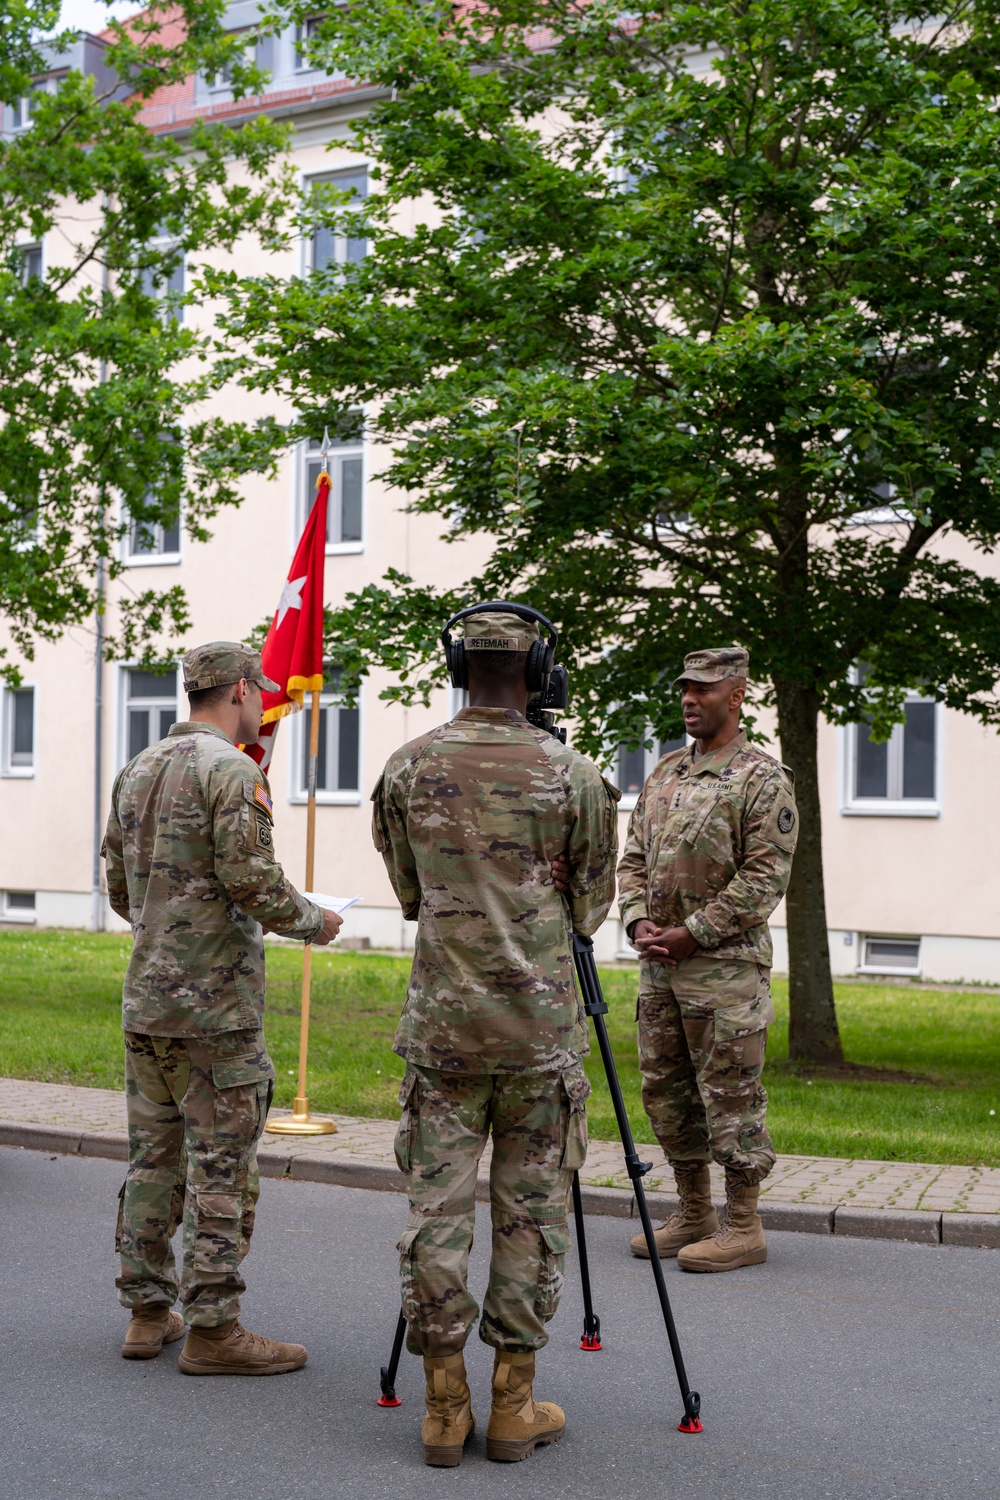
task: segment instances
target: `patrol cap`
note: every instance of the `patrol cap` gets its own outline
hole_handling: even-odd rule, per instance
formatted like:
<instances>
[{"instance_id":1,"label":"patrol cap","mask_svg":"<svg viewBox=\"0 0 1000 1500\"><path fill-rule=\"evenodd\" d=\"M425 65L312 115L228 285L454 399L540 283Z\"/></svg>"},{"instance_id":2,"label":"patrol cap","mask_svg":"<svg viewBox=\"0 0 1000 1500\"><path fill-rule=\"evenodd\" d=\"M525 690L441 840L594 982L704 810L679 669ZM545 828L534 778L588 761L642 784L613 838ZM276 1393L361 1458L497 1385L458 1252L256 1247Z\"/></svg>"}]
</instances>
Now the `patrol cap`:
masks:
<instances>
[{"instance_id":1,"label":"patrol cap","mask_svg":"<svg viewBox=\"0 0 1000 1500\"><path fill-rule=\"evenodd\" d=\"M538 624L505 611L490 611L469 616L463 622L463 643L465 650L488 650L524 653L528 651L533 643L540 639Z\"/></svg>"},{"instance_id":2,"label":"patrol cap","mask_svg":"<svg viewBox=\"0 0 1000 1500\"><path fill-rule=\"evenodd\" d=\"M236 683L242 678L256 682L261 688L271 692L280 692L279 684L264 675L260 652L244 642L217 641L196 647L185 653L183 660L183 680L185 692L189 693Z\"/></svg>"},{"instance_id":3,"label":"patrol cap","mask_svg":"<svg viewBox=\"0 0 1000 1500\"><path fill-rule=\"evenodd\" d=\"M690 652L684 658L684 669L672 685L676 688L686 681L710 683L732 678L747 679L749 654L746 649L734 646Z\"/></svg>"}]
</instances>

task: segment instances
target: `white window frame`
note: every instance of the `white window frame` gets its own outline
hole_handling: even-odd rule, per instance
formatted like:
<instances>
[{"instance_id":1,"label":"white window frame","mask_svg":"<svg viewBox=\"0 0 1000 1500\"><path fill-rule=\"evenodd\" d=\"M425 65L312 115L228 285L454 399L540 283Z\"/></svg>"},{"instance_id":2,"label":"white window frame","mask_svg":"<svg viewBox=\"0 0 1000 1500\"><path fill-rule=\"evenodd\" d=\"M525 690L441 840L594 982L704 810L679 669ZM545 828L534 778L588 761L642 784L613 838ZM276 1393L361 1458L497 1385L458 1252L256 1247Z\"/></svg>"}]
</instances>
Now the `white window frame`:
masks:
<instances>
[{"instance_id":1,"label":"white window frame","mask_svg":"<svg viewBox=\"0 0 1000 1500\"><path fill-rule=\"evenodd\" d=\"M907 976L919 979L922 971L922 938L909 935L863 932L859 936L859 955L863 960L868 941L903 941L917 944L917 962L915 966L881 965L859 963L855 971L860 974L899 976Z\"/></svg>"},{"instance_id":2,"label":"white window frame","mask_svg":"<svg viewBox=\"0 0 1000 1500\"><path fill-rule=\"evenodd\" d=\"M128 567L175 566L181 564L184 532L183 523L183 506L179 512L177 524L178 530L178 548L172 552L158 551L149 553L133 554L131 550L131 535L134 523L126 507L123 503L121 510L122 523L127 527L121 539L121 554L124 565ZM149 523L149 529L153 534L158 546L162 545L164 529L161 523Z\"/></svg>"},{"instance_id":3,"label":"white window frame","mask_svg":"<svg viewBox=\"0 0 1000 1500\"><path fill-rule=\"evenodd\" d=\"M162 305L162 317L172 317L182 325L186 320L186 308L182 300L177 306L168 306L168 299L172 294L169 285L165 283L157 287L143 285L142 290L149 296ZM148 247L168 249L180 246L181 240L179 236L173 233L163 233L157 232L151 236L147 242ZM188 286L188 272L187 253L182 250L178 268L182 275L181 298L186 295Z\"/></svg>"},{"instance_id":4,"label":"white window frame","mask_svg":"<svg viewBox=\"0 0 1000 1500\"><path fill-rule=\"evenodd\" d=\"M643 785L647 781L649 776L662 757L658 748L661 741L657 740L653 747L644 749L644 764ZM624 791L618 805L619 812L631 812L637 804L640 793L628 793ZM622 745L615 747L614 756L609 771L610 778L617 786L618 760ZM690 736L684 736L688 746L692 742Z\"/></svg>"},{"instance_id":5,"label":"white window frame","mask_svg":"<svg viewBox=\"0 0 1000 1500\"><path fill-rule=\"evenodd\" d=\"M4 685L0 731L2 738L2 754L0 758L0 777L7 779L32 779L36 773L38 750L38 690L35 682L23 681L18 689ZM33 693L32 718L32 759L30 764L14 764L12 742L14 726L13 697L16 692L29 690Z\"/></svg>"},{"instance_id":6,"label":"white window frame","mask_svg":"<svg viewBox=\"0 0 1000 1500\"><path fill-rule=\"evenodd\" d=\"M37 892L33 892L19 890L15 891L5 889L2 893L2 905L0 905L0 920L6 923L16 923L31 925L37 923ZM9 903L9 897L13 895L32 895L35 899L35 906L29 911L23 908L12 908Z\"/></svg>"},{"instance_id":7,"label":"white window frame","mask_svg":"<svg viewBox=\"0 0 1000 1500\"><path fill-rule=\"evenodd\" d=\"M364 172L366 176L366 198L371 196L371 178L372 164L367 157L358 161L346 163L340 162L321 171L300 173L299 187L300 195L304 196L313 183L322 183L331 181L342 175ZM313 271L313 233L309 232L302 234L300 256L302 277L307 278ZM334 264L348 264L346 257L347 236L337 235L335 239Z\"/></svg>"},{"instance_id":8,"label":"white window frame","mask_svg":"<svg viewBox=\"0 0 1000 1500\"><path fill-rule=\"evenodd\" d=\"M361 460L361 539L346 541L327 540L325 555L356 555L365 552L367 529L367 469L364 434L365 412L359 409L363 433L356 444L331 444L329 456L331 487L328 503L328 530L335 532L342 527L342 494L338 460L348 458ZM321 458L321 440L311 439L299 444L298 471L298 492L296 540L300 535L315 499L315 492L309 481L309 464ZM337 526L330 527L330 516L337 516Z\"/></svg>"},{"instance_id":9,"label":"white window frame","mask_svg":"<svg viewBox=\"0 0 1000 1500\"><path fill-rule=\"evenodd\" d=\"M455 718L462 709L469 706L469 692L468 688L449 686L449 721Z\"/></svg>"},{"instance_id":10,"label":"white window frame","mask_svg":"<svg viewBox=\"0 0 1000 1500\"><path fill-rule=\"evenodd\" d=\"M15 254L24 254L37 249L40 263L37 278L40 281L44 280L45 268L44 236L37 239L28 239L16 241L13 247ZM22 268L22 274L21 278L22 286L26 286L31 278L26 273L26 268Z\"/></svg>"},{"instance_id":11,"label":"white window frame","mask_svg":"<svg viewBox=\"0 0 1000 1500\"><path fill-rule=\"evenodd\" d=\"M306 805L308 801L307 789L300 784L300 769L303 764L306 751L305 739L306 713L304 709L291 716L291 730L292 750L290 770L289 802L294 805ZM318 805L337 806L360 806L362 801L361 786L363 778L364 752L364 715L362 705L362 694L359 693L356 705L358 712L358 788L354 790L335 791L317 788L316 799ZM344 706L341 693L324 690L320 696L320 710ZM311 707L311 698L307 694L307 705Z\"/></svg>"},{"instance_id":12,"label":"white window frame","mask_svg":"<svg viewBox=\"0 0 1000 1500\"><path fill-rule=\"evenodd\" d=\"M138 705L140 701L146 706L159 710L167 706L169 700L174 704L177 723L186 718L181 706L184 700L181 662L173 663L176 686L173 700L165 698L131 699L128 674L132 671L142 671L149 670L133 662L117 663L116 685L117 701L117 743L118 749L117 768L121 770L129 761L129 710L131 703ZM161 736L157 735L150 743L156 743Z\"/></svg>"},{"instance_id":13,"label":"white window frame","mask_svg":"<svg viewBox=\"0 0 1000 1500\"><path fill-rule=\"evenodd\" d=\"M942 812L944 729L944 705L934 701L935 762L934 767L934 796L922 799L897 797L875 798L859 798L853 793L856 779L857 724L842 726L839 735L840 787L840 814L849 817L891 817L938 818ZM894 727L888 746L889 786L895 781L901 786L902 765L903 723ZM905 702L933 702L926 694L915 691L906 694Z\"/></svg>"}]
</instances>

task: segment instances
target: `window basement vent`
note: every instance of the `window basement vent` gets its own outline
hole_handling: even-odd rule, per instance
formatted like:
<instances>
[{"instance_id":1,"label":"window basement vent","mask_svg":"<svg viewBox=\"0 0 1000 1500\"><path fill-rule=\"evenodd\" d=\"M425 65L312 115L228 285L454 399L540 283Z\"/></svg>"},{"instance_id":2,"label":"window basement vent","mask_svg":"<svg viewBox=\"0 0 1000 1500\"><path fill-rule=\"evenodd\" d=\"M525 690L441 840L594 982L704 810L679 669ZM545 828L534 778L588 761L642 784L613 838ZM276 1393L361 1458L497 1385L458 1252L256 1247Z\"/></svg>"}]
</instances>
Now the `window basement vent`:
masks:
<instances>
[{"instance_id":1,"label":"window basement vent","mask_svg":"<svg viewBox=\"0 0 1000 1500\"><path fill-rule=\"evenodd\" d=\"M863 970L886 973L918 973L920 965L920 940L891 937L865 936L863 943Z\"/></svg>"}]
</instances>

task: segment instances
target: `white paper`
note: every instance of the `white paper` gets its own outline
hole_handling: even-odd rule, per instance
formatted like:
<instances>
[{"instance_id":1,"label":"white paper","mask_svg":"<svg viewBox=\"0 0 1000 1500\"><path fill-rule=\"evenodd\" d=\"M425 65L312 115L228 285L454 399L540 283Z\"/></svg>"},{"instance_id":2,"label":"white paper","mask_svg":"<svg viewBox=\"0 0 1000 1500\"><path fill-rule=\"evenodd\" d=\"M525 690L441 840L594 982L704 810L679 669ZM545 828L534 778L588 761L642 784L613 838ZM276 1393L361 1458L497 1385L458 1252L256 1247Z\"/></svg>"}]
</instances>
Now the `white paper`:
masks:
<instances>
[{"instance_id":1,"label":"white paper","mask_svg":"<svg viewBox=\"0 0 1000 1500\"><path fill-rule=\"evenodd\" d=\"M363 899L359 896L349 898L308 891L303 893L307 899L324 909L329 910L339 915Z\"/></svg>"}]
</instances>

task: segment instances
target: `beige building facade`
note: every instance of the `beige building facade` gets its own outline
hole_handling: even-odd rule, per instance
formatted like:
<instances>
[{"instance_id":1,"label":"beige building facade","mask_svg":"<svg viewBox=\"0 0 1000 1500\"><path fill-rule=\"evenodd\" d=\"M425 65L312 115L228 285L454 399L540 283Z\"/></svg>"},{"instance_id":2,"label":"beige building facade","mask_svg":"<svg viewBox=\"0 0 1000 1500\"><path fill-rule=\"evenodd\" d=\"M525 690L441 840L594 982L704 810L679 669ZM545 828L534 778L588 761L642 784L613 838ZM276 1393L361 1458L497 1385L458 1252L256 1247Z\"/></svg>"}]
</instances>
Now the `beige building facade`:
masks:
<instances>
[{"instance_id":1,"label":"beige building facade","mask_svg":"<svg viewBox=\"0 0 1000 1500\"><path fill-rule=\"evenodd\" d=\"M863 728L822 727L820 753L830 950L836 974L879 973L953 982L1000 983L1000 841L989 792L1000 763L998 734L914 694L888 747L871 745ZM120 928L103 895L103 869L95 855L119 767L187 712L177 670L154 677L126 662L96 663L96 633L78 628L56 644L40 644L18 690L4 689L0 711L0 925ZM312 494L321 434L284 457L275 480L248 476L241 508L219 514L207 544L191 540L183 526L142 535L131 527L123 541L125 569L108 596L112 622L116 598L138 587L184 585L193 620L189 642L244 636L274 612ZM347 917L343 937L355 946L395 950L412 946L413 927L403 922L370 839L369 792L394 748L451 716L457 704L450 690L438 690L429 710L382 702L385 674L372 672L355 709L340 702L332 665L322 708L315 888L363 898ZM379 477L387 456L364 437L364 412L340 435L331 455L331 516L326 558L326 599L333 605L394 567L422 582L452 585L475 572L484 557L476 544L444 542L442 519L408 515ZM369 191L368 164L351 145L350 124L370 102L364 91L307 69L293 31L274 41L263 61L274 76L264 107L292 123L291 158L303 181L330 176L362 197ZM277 851L291 878L303 883L305 854L305 714L280 724L271 769ZM267 258L245 245L232 258L236 269L300 275L319 263L364 254L364 242L336 239L323 232ZM155 127L182 132L200 114L235 118L251 107L201 79L149 108ZM655 751L613 756L610 773L624 789L621 834ZM34 274L42 273L68 251L56 234L23 249ZM600 957L631 956L619 923L610 920L596 939ZM291 414L240 392L240 416ZM788 964L781 908L773 921L777 969ZM254 23L255 5L230 6L233 28ZM4 118L4 131L30 127L27 111ZM202 306L183 314L210 323L213 310Z\"/></svg>"}]
</instances>

